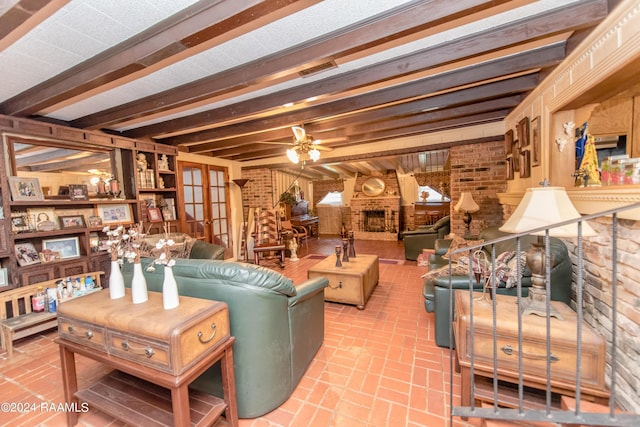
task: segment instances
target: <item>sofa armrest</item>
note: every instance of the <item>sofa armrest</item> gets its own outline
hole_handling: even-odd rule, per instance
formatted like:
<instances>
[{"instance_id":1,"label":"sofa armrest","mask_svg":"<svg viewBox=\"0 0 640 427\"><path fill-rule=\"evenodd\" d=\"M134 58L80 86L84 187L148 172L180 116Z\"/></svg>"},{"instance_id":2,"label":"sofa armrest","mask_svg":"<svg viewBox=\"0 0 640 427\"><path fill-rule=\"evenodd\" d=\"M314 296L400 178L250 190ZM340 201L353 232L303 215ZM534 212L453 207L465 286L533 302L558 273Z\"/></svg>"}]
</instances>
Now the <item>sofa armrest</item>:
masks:
<instances>
[{"instance_id":1,"label":"sofa armrest","mask_svg":"<svg viewBox=\"0 0 640 427\"><path fill-rule=\"evenodd\" d=\"M437 255L441 256L446 254L451 244L452 240L450 239L437 239L434 244L435 255Z\"/></svg>"},{"instance_id":2,"label":"sofa armrest","mask_svg":"<svg viewBox=\"0 0 640 427\"><path fill-rule=\"evenodd\" d=\"M220 260L224 260L224 254L225 248L221 246L204 242L200 240L196 240L193 245L190 252L189 257L191 259L205 259Z\"/></svg>"},{"instance_id":3,"label":"sofa armrest","mask_svg":"<svg viewBox=\"0 0 640 427\"><path fill-rule=\"evenodd\" d=\"M288 303L289 307L291 307L308 299L320 292L322 292L329 282L327 278L321 277L310 279L302 283L295 286L296 291L296 295L289 297Z\"/></svg>"}]
</instances>

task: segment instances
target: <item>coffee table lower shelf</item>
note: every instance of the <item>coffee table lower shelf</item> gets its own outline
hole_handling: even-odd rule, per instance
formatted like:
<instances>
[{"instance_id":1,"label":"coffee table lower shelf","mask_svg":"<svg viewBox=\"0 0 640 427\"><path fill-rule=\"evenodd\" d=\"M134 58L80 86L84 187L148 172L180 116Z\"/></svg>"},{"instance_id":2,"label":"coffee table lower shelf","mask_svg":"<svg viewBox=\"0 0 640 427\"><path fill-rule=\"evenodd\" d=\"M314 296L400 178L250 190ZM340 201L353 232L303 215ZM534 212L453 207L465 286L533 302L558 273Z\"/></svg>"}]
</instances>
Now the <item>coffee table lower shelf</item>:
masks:
<instances>
[{"instance_id":1,"label":"coffee table lower shelf","mask_svg":"<svg viewBox=\"0 0 640 427\"><path fill-rule=\"evenodd\" d=\"M171 394L169 390L120 371L114 370L89 387L74 393L78 399L128 424L150 426L174 426ZM225 401L217 397L190 389L189 394L191 426L211 426L224 412L227 406Z\"/></svg>"}]
</instances>

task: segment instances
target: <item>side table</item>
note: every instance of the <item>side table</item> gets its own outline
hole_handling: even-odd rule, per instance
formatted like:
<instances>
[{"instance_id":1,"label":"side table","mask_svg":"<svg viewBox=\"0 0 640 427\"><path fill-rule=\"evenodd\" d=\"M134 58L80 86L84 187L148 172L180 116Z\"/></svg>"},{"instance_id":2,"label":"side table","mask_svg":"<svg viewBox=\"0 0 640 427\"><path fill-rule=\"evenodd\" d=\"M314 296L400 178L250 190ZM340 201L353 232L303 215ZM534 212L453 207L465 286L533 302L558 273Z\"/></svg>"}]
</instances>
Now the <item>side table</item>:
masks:
<instances>
[{"instance_id":1,"label":"side table","mask_svg":"<svg viewBox=\"0 0 640 427\"><path fill-rule=\"evenodd\" d=\"M469 406L473 398L493 402L493 391L484 394L481 387L477 387L475 396L471 396L471 357L473 352L474 374L481 377L493 378L494 370L493 310L491 300L478 299L473 301L473 349L471 341L471 306L468 290L456 290L455 295L455 317L453 328L456 345L456 354L461 373L462 391L461 406ZM563 302L552 301L552 305L559 311L565 320L551 319L550 333L551 365L550 382L552 391L564 395L575 396L577 364L577 315ZM516 296L496 295L496 310L498 317L496 324L496 359L499 379L517 384L519 376L518 346L518 308ZM546 390L546 363L547 357L546 318L535 315L527 315L523 317L522 338L522 373L524 386ZM609 395L604 382L605 361L605 343L603 338L587 325L582 324L581 394L583 398L597 402L606 401ZM473 298L478 298L479 293L474 293Z\"/></svg>"},{"instance_id":2,"label":"side table","mask_svg":"<svg viewBox=\"0 0 640 427\"><path fill-rule=\"evenodd\" d=\"M83 401L131 425L148 425L152 420L154 425L197 426L211 426L224 412L228 425L234 427L238 425L232 346L235 340L229 333L228 305L221 302L180 296L180 306L174 309L164 310L162 306L162 294L149 291L149 301L139 304L132 304L129 288L123 298L112 300L106 290L61 305L58 314L59 337L55 341L59 344L65 397L67 405L78 407L78 400ZM75 361L75 353L117 369L86 389L78 390ZM218 360L221 364L224 399L190 390L187 386ZM70 410L67 414L68 426L77 424L78 413ZM168 389L170 393L164 393L158 386Z\"/></svg>"}]
</instances>

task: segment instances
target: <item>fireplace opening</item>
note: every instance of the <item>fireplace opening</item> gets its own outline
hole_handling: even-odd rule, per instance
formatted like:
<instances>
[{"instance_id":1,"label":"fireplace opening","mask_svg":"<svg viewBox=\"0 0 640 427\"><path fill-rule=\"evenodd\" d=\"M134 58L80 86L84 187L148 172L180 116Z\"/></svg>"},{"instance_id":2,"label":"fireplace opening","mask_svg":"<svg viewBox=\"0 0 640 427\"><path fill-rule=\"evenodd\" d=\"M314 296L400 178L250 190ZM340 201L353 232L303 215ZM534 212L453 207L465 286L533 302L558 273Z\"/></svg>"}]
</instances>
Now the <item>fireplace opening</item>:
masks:
<instances>
[{"instance_id":1,"label":"fireplace opening","mask_svg":"<svg viewBox=\"0 0 640 427\"><path fill-rule=\"evenodd\" d=\"M364 215L363 226L365 232L384 232L386 228L385 225L385 210L366 210L362 212Z\"/></svg>"}]
</instances>

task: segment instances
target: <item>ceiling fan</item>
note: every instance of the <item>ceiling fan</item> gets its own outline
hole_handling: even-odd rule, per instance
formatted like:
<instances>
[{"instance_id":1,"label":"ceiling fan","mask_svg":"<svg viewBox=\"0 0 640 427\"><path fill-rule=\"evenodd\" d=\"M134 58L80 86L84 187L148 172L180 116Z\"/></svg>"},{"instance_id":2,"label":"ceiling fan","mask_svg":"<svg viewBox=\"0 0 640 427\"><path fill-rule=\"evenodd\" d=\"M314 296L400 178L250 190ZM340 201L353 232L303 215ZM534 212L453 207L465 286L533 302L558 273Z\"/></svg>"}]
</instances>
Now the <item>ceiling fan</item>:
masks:
<instances>
[{"instance_id":1,"label":"ceiling fan","mask_svg":"<svg viewBox=\"0 0 640 427\"><path fill-rule=\"evenodd\" d=\"M309 135L307 135L305 129L300 126L292 126L292 131L294 136L293 147L287 150L287 156L290 161L295 164L299 163L301 157L308 156L308 158L316 162L320 157L320 151L330 151L333 149L319 145L321 140L315 140ZM303 158L303 166L307 159Z\"/></svg>"}]
</instances>

